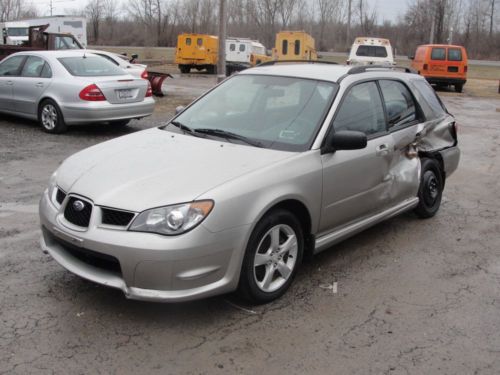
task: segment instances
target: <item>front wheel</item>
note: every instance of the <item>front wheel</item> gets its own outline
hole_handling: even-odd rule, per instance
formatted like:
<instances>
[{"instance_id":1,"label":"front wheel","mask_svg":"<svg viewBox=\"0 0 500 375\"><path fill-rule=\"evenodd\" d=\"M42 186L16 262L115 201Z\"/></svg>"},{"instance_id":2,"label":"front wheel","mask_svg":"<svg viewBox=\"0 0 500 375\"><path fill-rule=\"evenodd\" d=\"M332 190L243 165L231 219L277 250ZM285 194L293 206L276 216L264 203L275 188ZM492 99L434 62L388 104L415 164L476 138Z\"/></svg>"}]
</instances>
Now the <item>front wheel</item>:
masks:
<instances>
[{"instance_id":1,"label":"front wheel","mask_svg":"<svg viewBox=\"0 0 500 375\"><path fill-rule=\"evenodd\" d=\"M421 180L418 194L419 202L417 206L414 210L415 214L421 218L429 218L434 216L439 209L441 202L444 183L439 163L434 159L424 158L421 162Z\"/></svg>"},{"instance_id":2,"label":"front wheel","mask_svg":"<svg viewBox=\"0 0 500 375\"><path fill-rule=\"evenodd\" d=\"M251 303L260 304L269 302L278 298L286 292L295 276L302 259L304 244L303 233L300 223L294 215L285 210L279 209L271 212L262 219L256 226L250 238L246 251L243 263L239 286L239 293Z\"/></svg>"},{"instance_id":3,"label":"front wheel","mask_svg":"<svg viewBox=\"0 0 500 375\"><path fill-rule=\"evenodd\" d=\"M38 120L44 131L55 134L65 132L67 129L62 113L58 105L54 101L50 99L46 99L40 104L38 114Z\"/></svg>"}]
</instances>

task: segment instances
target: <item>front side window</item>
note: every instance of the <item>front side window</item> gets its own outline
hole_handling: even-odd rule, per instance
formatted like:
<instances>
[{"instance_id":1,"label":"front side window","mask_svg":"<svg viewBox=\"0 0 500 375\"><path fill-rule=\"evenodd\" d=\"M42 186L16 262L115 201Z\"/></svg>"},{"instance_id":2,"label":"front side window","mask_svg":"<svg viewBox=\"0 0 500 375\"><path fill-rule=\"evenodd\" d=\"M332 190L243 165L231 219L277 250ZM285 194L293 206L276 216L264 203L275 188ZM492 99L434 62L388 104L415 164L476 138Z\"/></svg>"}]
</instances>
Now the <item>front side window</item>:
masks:
<instances>
[{"instance_id":1,"label":"front side window","mask_svg":"<svg viewBox=\"0 0 500 375\"><path fill-rule=\"evenodd\" d=\"M190 46L192 42L191 38L186 38L186 45L189 46Z\"/></svg>"},{"instance_id":2,"label":"front side window","mask_svg":"<svg viewBox=\"0 0 500 375\"><path fill-rule=\"evenodd\" d=\"M26 57L24 56L14 56L12 57L7 59L0 63L0 76L15 76L19 75L21 66L24 61Z\"/></svg>"},{"instance_id":3,"label":"front side window","mask_svg":"<svg viewBox=\"0 0 500 375\"><path fill-rule=\"evenodd\" d=\"M451 61L462 61L462 53L461 49L455 48L449 48L448 51L448 60Z\"/></svg>"},{"instance_id":4,"label":"front side window","mask_svg":"<svg viewBox=\"0 0 500 375\"><path fill-rule=\"evenodd\" d=\"M406 86L400 82L387 80L379 81L385 105L388 124L390 128L403 127L413 122L417 119L416 105L410 92Z\"/></svg>"},{"instance_id":5,"label":"front side window","mask_svg":"<svg viewBox=\"0 0 500 375\"><path fill-rule=\"evenodd\" d=\"M21 74L21 76L26 77L40 77L45 63L45 61L39 57L33 56L29 56L26 61L23 67Z\"/></svg>"},{"instance_id":6,"label":"front side window","mask_svg":"<svg viewBox=\"0 0 500 375\"><path fill-rule=\"evenodd\" d=\"M231 43L230 46L230 48L229 48L231 52L234 52L236 49L236 45L233 43Z\"/></svg>"},{"instance_id":7,"label":"front side window","mask_svg":"<svg viewBox=\"0 0 500 375\"><path fill-rule=\"evenodd\" d=\"M72 76L112 76L125 75L124 71L107 60L99 56L82 56L68 57L57 58L58 60Z\"/></svg>"},{"instance_id":8,"label":"front side window","mask_svg":"<svg viewBox=\"0 0 500 375\"><path fill-rule=\"evenodd\" d=\"M431 60L446 60L446 49L444 48L432 48L431 55Z\"/></svg>"},{"instance_id":9,"label":"front side window","mask_svg":"<svg viewBox=\"0 0 500 375\"><path fill-rule=\"evenodd\" d=\"M282 43L282 54L287 55L288 53L288 40L283 40Z\"/></svg>"},{"instance_id":10,"label":"front side window","mask_svg":"<svg viewBox=\"0 0 500 375\"><path fill-rule=\"evenodd\" d=\"M386 129L384 114L382 103L377 86L375 82L367 82L356 85L348 91L341 104L333 123L335 131L349 130L362 132L368 135L384 132Z\"/></svg>"},{"instance_id":11,"label":"front side window","mask_svg":"<svg viewBox=\"0 0 500 375\"><path fill-rule=\"evenodd\" d=\"M305 79L247 74L236 76L229 79L195 103L181 114L175 120L193 129L222 129L248 138L258 142L264 147L290 151L303 151L309 148L330 107L338 88L336 83Z\"/></svg>"}]
</instances>

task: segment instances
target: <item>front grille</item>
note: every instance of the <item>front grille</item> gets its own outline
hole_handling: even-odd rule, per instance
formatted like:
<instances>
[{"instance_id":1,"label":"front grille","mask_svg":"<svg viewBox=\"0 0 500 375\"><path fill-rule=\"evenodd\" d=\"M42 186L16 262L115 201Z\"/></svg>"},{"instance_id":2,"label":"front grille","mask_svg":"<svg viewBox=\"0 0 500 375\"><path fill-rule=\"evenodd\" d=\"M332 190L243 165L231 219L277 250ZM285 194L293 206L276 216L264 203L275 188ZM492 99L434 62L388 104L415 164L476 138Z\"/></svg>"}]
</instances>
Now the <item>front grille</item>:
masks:
<instances>
[{"instance_id":1,"label":"front grille","mask_svg":"<svg viewBox=\"0 0 500 375\"><path fill-rule=\"evenodd\" d=\"M62 204L66 196L66 193L59 188L57 190L56 196L56 200L58 204Z\"/></svg>"},{"instance_id":2,"label":"front grille","mask_svg":"<svg viewBox=\"0 0 500 375\"><path fill-rule=\"evenodd\" d=\"M102 214L102 223L104 224L118 226L127 226L130 222L134 216L134 213L122 211L106 208L101 208Z\"/></svg>"},{"instance_id":3,"label":"front grille","mask_svg":"<svg viewBox=\"0 0 500 375\"><path fill-rule=\"evenodd\" d=\"M74 257L83 262L89 265L117 274L121 276L121 268L118 259L110 255L101 253L91 250L83 248L78 247L70 243L51 235L52 239L60 245L62 246L65 251Z\"/></svg>"},{"instance_id":4,"label":"front grille","mask_svg":"<svg viewBox=\"0 0 500 375\"><path fill-rule=\"evenodd\" d=\"M92 211L92 205L88 202L84 200L74 197L70 197L65 207L64 216L67 221L75 225L82 227L88 227ZM83 208L79 211L77 207L74 207L78 205L78 201L83 204Z\"/></svg>"}]
</instances>

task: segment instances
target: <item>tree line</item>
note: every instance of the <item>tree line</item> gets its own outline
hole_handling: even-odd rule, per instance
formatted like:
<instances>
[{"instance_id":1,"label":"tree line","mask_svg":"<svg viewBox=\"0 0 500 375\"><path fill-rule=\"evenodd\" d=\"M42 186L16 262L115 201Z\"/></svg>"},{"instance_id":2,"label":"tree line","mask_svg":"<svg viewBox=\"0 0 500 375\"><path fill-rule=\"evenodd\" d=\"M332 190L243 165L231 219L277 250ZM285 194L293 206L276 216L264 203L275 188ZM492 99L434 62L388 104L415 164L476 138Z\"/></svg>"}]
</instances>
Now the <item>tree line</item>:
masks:
<instances>
[{"instance_id":1,"label":"tree line","mask_svg":"<svg viewBox=\"0 0 500 375\"><path fill-rule=\"evenodd\" d=\"M346 51L356 36L371 36L388 38L398 54L411 54L417 45L431 42L460 44L466 47L472 58L500 59L500 31L498 25L500 16L498 0L409 0L406 11L393 21L385 20L380 22L378 10L365 0L227 0L228 6L227 29L230 36L258 39L269 49L273 47L275 35L280 30L305 30L315 38L317 49L321 51ZM86 16L88 21L88 36L90 44L107 45L175 46L178 34L185 32L217 34L219 0L89 0L83 8L67 10L67 14ZM36 10L26 5L29 0L0 0L0 19L13 19L23 16L23 12L32 16Z\"/></svg>"}]
</instances>

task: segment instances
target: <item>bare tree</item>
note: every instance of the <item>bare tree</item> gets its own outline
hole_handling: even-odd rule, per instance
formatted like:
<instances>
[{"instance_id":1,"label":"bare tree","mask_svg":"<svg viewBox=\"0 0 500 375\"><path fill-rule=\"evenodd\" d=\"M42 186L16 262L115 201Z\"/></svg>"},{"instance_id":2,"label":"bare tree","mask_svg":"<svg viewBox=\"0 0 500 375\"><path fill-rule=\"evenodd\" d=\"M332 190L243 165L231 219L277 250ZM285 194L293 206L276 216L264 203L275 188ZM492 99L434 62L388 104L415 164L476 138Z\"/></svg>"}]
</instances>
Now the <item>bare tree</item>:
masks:
<instances>
[{"instance_id":1,"label":"bare tree","mask_svg":"<svg viewBox=\"0 0 500 375\"><path fill-rule=\"evenodd\" d=\"M100 23L102 18L103 12L103 4L104 6L103 0L90 0L85 8L85 12L90 22L93 34L93 38L95 43L99 43L99 39Z\"/></svg>"}]
</instances>

